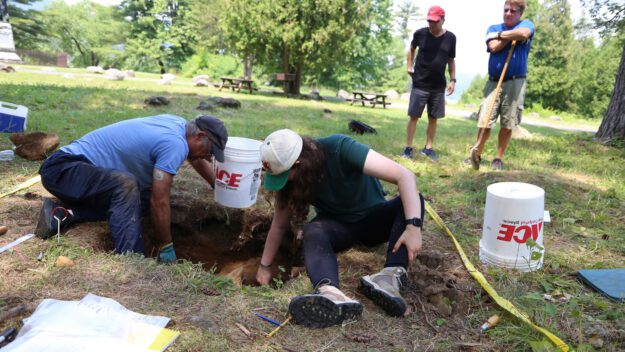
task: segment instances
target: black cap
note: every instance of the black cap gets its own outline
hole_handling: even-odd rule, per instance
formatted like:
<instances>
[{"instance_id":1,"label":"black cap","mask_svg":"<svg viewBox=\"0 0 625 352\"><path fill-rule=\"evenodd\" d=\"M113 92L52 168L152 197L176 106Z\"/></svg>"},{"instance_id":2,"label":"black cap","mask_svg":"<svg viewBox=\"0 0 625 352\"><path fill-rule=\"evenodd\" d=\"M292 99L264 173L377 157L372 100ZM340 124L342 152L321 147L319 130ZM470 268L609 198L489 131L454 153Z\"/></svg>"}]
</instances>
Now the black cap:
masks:
<instances>
[{"instance_id":1,"label":"black cap","mask_svg":"<svg viewBox=\"0 0 625 352\"><path fill-rule=\"evenodd\" d=\"M228 134L223 122L220 120L214 117L206 115L203 115L198 117L194 120L198 128L204 132L208 132L212 135L211 139L212 143L212 153L217 161L224 162L224 151L228 138Z\"/></svg>"}]
</instances>

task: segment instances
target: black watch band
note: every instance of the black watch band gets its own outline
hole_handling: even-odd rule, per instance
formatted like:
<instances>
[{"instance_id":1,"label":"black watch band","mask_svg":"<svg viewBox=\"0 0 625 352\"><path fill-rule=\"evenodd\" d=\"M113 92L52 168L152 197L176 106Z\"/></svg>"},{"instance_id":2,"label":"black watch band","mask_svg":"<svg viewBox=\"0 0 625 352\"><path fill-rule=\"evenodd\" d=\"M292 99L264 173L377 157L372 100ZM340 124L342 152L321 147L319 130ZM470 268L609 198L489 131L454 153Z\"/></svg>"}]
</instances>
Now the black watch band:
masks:
<instances>
[{"instance_id":1,"label":"black watch band","mask_svg":"<svg viewBox=\"0 0 625 352\"><path fill-rule=\"evenodd\" d=\"M417 227L422 227L422 220L418 218L414 217L415 218L407 219L405 220L405 224L408 225L413 225Z\"/></svg>"}]
</instances>

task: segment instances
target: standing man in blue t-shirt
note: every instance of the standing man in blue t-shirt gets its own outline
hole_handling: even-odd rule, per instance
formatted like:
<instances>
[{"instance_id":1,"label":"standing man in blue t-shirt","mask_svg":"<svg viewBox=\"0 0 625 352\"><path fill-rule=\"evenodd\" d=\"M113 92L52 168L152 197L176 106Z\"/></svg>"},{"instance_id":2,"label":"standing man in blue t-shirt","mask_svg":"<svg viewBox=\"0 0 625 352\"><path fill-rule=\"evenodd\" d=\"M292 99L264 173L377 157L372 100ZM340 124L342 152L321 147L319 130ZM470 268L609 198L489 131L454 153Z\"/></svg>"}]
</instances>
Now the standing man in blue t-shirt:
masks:
<instances>
[{"instance_id":1,"label":"standing man in blue t-shirt","mask_svg":"<svg viewBox=\"0 0 625 352\"><path fill-rule=\"evenodd\" d=\"M58 198L60 203L48 198L44 201L35 233L38 237L47 238L56 233L59 219L63 228L79 222L107 220L117 253L135 252L144 253L144 244L141 235L141 215L149 211L160 245L159 259L164 262L172 262L176 260L170 228L170 191L174 176L185 160L213 187L215 178L210 155L220 162L224 161L224 150L228 136L223 122L212 116L202 116L190 121L175 115L164 114L155 116L125 120L93 131L57 151L44 161L40 169L42 184L49 192Z\"/></svg>"},{"instance_id":2,"label":"standing man in blue t-shirt","mask_svg":"<svg viewBox=\"0 0 625 352\"><path fill-rule=\"evenodd\" d=\"M506 0L504 6L504 23L490 26L487 31L486 40L487 50L490 54L488 72L489 70L489 79L484 89L483 101L480 107L478 125L479 129L477 145L471 149L470 160L474 169L478 170L481 162L481 154L490 135L491 129L501 115L497 156L492 162L492 169L497 170L503 170L503 155L510 141L513 128L520 124L526 87L527 60L534 31L534 24L529 20L520 20L525 8L525 0ZM495 98L495 91L513 41L517 42L504 76L502 86ZM494 98L496 100L490 116L486 116Z\"/></svg>"},{"instance_id":3,"label":"standing man in blue t-shirt","mask_svg":"<svg viewBox=\"0 0 625 352\"><path fill-rule=\"evenodd\" d=\"M456 80L455 75L456 38L453 33L444 29L443 24L445 20L445 12L440 6L432 6L429 10L427 16L428 26L415 31L407 57L407 70L413 81L408 111L409 119L407 126L407 133L406 146L402 155L410 159L413 155L413 140L417 123L427 104L428 122L425 147L421 150L421 154L425 155L433 161L437 161L438 157L433 148L433 144L437 126L437 120L445 116L445 89L446 85L445 68L448 67L450 78L450 82L447 88L447 96L454 93ZM418 52L415 63L415 52L418 47Z\"/></svg>"}]
</instances>

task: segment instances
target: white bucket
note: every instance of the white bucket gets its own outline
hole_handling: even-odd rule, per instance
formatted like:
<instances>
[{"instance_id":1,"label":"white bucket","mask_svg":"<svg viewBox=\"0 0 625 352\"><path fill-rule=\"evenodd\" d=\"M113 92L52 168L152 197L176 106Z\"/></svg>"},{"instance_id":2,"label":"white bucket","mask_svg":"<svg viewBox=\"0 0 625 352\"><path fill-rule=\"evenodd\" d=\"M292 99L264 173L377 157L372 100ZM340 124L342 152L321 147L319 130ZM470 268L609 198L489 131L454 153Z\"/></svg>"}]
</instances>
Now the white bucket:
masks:
<instances>
[{"instance_id":1,"label":"white bucket","mask_svg":"<svg viewBox=\"0 0 625 352\"><path fill-rule=\"evenodd\" d=\"M215 200L224 206L236 208L245 208L251 206L256 202L258 190L260 186L260 177L262 168L260 152L260 147L262 142L252 139L237 137L229 137L224 152L224 163L216 162L215 178Z\"/></svg>"},{"instance_id":2,"label":"white bucket","mask_svg":"<svg viewBox=\"0 0 625 352\"><path fill-rule=\"evenodd\" d=\"M536 247L530 248L526 243L530 237L541 247L543 247L544 189L531 184L516 182L503 182L493 184L487 187L487 194L484 214L483 233L479 245L479 255L482 262L500 267L517 269L523 271L533 271L538 269L543 265L544 251ZM533 260L531 255L535 252L541 253L540 258Z\"/></svg>"}]
</instances>

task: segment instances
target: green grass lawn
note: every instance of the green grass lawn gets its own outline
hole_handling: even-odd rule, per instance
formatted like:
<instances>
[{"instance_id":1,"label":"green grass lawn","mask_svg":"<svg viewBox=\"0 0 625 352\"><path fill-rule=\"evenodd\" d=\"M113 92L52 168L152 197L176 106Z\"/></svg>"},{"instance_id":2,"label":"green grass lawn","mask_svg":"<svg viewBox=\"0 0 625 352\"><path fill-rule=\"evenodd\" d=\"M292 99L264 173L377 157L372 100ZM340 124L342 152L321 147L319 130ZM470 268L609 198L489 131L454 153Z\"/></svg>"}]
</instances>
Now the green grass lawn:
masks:
<instances>
[{"instance_id":1,"label":"green grass lawn","mask_svg":"<svg viewBox=\"0 0 625 352\"><path fill-rule=\"evenodd\" d=\"M192 86L189 79L176 79L183 83L164 87L154 83L158 75L139 74L142 80L108 81L98 77L77 75L84 70L55 70L73 76L22 72L0 75L0 100L27 106L29 110L28 131L41 131L58 134L64 145L92 130L123 119L167 113L172 113L190 119L203 112L196 109L198 103L208 96L232 97L242 102L239 110L219 109L209 113L224 120L230 135L259 139L280 128L289 128L306 135L321 136L337 133L349 134L347 123L354 118L376 127L378 134L354 135L356 139L409 168L418 176L418 187L458 239L471 259L486 276L497 291L527 313L535 323L548 329L577 350L593 350L601 341L603 350L617 350L625 344L625 306L607 300L579 282L574 275L579 269L625 267L625 151L595 143L590 134L564 131L545 127L523 126L533 134L530 139L512 141L505 158L505 171L493 172L488 164L478 173L462 164L475 137L477 123L450 115L439 122L435 148L442 159L436 164L418 155L414 160L399 158L405 142L406 112L402 109L365 108L337 102L288 99L270 93L240 94ZM134 278L146 285L155 285L160 293L129 299L131 308L150 314L168 315L189 299L210 300L193 289L207 284L223 291L211 307L224 307L222 312L214 313L218 322L221 314L246 315L249 307L270 305L285 313L289 297L311 290L306 278L288 281L281 289L250 287L238 288L188 262L171 266L156 265L152 260L98 253L81 247L70 247L72 255L85 263L84 271L98 273L94 279L77 282L81 292L119 293L119 288ZM524 273L480 265L478 251L487 185L505 181L529 182L545 189L545 209L551 211L552 223L545 226L545 267L534 273ZM206 330L190 328L183 324L176 326L184 333L171 349L177 351L244 350L284 350L288 345L297 350L406 350L408 345L440 351L457 349L442 336L432 335L424 346L403 335L393 336L397 343L371 346L336 342L359 326L355 325L310 332L303 328L284 329L278 342L237 340L230 337L238 331L230 326ZM478 329L480 322L494 312L503 316L504 320L485 337L485 345L476 345L475 350L550 350L543 336L491 304L466 319L466 329ZM6 298L25 290L37 290L48 285L67 285L63 273L49 264L37 279L17 287L0 282L0 312ZM0 193L35 175L40 164L16 158L13 162L0 162ZM14 254L8 259L0 259L13 281L29 267ZM169 97L172 104L162 107L145 107L142 101L153 94ZM496 129L483 154L483 159L492 160L496 146ZM397 324L400 320L381 317L372 321L383 330ZM425 121L420 121L414 148L419 150L424 143ZM566 301L548 302L542 294L560 295L565 293L571 297ZM425 232L444 236L426 216ZM0 134L0 150L12 147L7 134ZM14 220L11 212L0 212L0 225ZM384 185L391 195L397 191L394 186ZM98 275L104 275L112 281L103 284ZM74 300L80 297L54 297ZM38 67L19 67L37 71ZM0 202L12 202L9 196Z\"/></svg>"}]
</instances>

